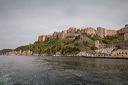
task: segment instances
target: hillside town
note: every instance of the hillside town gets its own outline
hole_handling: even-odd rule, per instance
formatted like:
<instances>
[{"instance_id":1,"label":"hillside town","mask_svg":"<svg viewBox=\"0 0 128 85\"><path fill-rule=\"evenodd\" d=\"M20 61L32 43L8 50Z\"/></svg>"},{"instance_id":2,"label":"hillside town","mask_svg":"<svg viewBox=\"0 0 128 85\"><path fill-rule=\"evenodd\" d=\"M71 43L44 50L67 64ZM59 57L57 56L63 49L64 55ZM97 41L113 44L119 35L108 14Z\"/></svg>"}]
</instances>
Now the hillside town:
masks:
<instances>
[{"instance_id":1,"label":"hillside town","mask_svg":"<svg viewBox=\"0 0 128 85\"><path fill-rule=\"evenodd\" d=\"M113 30L100 27L95 28L89 27L78 29L79 28L70 27L69 29L59 32L55 32L51 35L41 35L39 36L37 41L30 45L18 47L12 51L6 53L6 55L39 55L44 56L48 55L57 56L77 56L94 57L119 57L128 58L128 25L127 23L124 27L118 30Z\"/></svg>"}]
</instances>

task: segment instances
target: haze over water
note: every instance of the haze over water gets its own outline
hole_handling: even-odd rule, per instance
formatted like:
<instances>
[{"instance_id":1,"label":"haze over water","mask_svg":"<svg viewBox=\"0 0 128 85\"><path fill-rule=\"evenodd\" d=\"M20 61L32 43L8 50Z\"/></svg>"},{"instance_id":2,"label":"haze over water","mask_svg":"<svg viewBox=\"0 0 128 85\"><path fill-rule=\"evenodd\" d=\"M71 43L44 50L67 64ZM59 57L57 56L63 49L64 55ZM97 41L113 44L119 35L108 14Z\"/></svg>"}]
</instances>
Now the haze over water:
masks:
<instances>
[{"instance_id":1,"label":"haze over water","mask_svg":"<svg viewBox=\"0 0 128 85\"><path fill-rule=\"evenodd\" d=\"M44 57L26 56L0 56L0 85L128 85L128 60L126 59L97 59L77 57Z\"/></svg>"}]
</instances>

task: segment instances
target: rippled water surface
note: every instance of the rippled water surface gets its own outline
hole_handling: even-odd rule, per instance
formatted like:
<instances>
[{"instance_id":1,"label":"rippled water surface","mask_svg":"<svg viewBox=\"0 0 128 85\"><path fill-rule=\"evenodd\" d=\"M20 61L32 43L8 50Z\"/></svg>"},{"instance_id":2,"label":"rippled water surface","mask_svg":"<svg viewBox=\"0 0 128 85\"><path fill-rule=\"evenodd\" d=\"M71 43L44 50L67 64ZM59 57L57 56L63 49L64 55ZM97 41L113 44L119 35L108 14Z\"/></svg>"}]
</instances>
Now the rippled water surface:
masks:
<instances>
[{"instance_id":1,"label":"rippled water surface","mask_svg":"<svg viewBox=\"0 0 128 85\"><path fill-rule=\"evenodd\" d=\"M28 56L0 56L0 85L128 85L128 59L95 59L91 58L73 57L46 57Z\"/></svg>"}]
</instances>

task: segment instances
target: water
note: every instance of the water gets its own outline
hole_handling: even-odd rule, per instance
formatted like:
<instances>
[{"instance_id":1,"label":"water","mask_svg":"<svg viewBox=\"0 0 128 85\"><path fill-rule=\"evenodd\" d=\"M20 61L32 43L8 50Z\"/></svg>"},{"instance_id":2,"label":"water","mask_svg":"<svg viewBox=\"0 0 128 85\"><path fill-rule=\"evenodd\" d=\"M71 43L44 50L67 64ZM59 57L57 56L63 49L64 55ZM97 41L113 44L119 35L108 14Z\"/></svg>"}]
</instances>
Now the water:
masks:
<instances>
[{"instance_id":1,"label":"water","mask_svg":"<svg viewBox=\"0 0 128 85\"><path fill-rule=\"evenodd\" d=\"M126 59L94 59L90 58L74 57L45 57L25 56L0 56L0 85L128 85L128 60Z\"/></svg>"}]
</instances>

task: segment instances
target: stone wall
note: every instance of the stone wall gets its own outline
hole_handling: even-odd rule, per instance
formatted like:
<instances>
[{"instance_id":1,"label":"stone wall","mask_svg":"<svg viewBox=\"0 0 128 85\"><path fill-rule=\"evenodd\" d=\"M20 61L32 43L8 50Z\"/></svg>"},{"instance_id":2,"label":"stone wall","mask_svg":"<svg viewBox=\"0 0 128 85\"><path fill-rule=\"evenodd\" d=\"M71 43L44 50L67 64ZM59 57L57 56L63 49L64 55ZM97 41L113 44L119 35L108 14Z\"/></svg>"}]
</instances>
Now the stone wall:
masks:
<instances>
[{"instance_id":1,"label":"stone wall","mask_svg":"<svg viewBox=\"0 0 128 85\"><path fill-rule=\"evenodd\" d=\"M120 56L124 57L128 57L128 49L120 49L116 50L112 52L112 56L119 56L122 57Z\"/></svg>"},{"instance_id":2,"label":"stone wall","mask_svg":"<svg viewBox=\"0 0 128 85\"><path fill-rule=\"evenodd\" d=\"M128 33L128 24L126 24L125 27L124 27L119 30L118 29L118 34L121 34Z\"/></svg>"},{"instance_id":3,"label":"stone wall","mask_svg":"<svg viewBox=\"0 0 128 85\"><path fill-rule=\"evenodd\" d=\"M112 36L117 34L117 31L115 30L108 30L104 28L98 27L96 31L94 28L90 27L85 28L81 29L81 30L76 28L70 27L70 28L61 32L54 32L52 36L54 38L59 39L63 39L67 37L77 36L83 34L81 33L85 33L89 35L97 35L103 38L106 36Z\"/></svg>"},{"instance_id":4,"label":"stone wall","mask_svg":"<svg viewBox=\"0 0 128 85\"><path fill-rule=\"evenodd\" d=\"M107 30L106 35L107 36L113 36L117 34L117 31L115 30Z\"/></svg>"},{"instance_id":5,"label":"stone wall","mask_svg":"<svg viewBox=\"0 0 128 85\"><path fill-rule=\"evenodd\" d=\"M113 36L117 34L117 31L115 30L108 30L104 28L100 27L98 27L95 31L95 29L91 27L88 27L84 29L81 29L81 33L85 33L89 35L97 35L103 38L106 36Z\"/></svg>"},{"instance_id":6,"label":"stone wall","mask_svg":"<svg viewBox=\"0 0 128 85\"><path fill-rule=\"evenodd\" d=\"M77 28L71 27L67 30L67 33L76 33L77 32Z\"/></svg>"},{"instance_id":7,"label":"stone wall","mask_svg":"<svg viewBox=\"0 0 128 85\"><path fill-rule=\"evenodd\" d=\"M102 38L104 38L106 36L107 32L105 28L99 27L98 27L96 31L96 34Z\"/></svg>"},{"instance_id":8,"label":"stone wall","mask_svg":"<svg viewBox=\"0 0 128 85\"><path fill-rule=\"evenodd\" d=\"M112 36L117 34L117 31L115 30L108 30L104 28L100 27L99 27L96 29L95 29L91 27L83 28L84 29L79 29L72 27L70 27L70 28L61 32L54 32L51 36L53 37L51 38L59 39L63 39L67 37L71 37L74 36L74 37L83 34L81 33L85 33L89 35L97 35L101 37L102 38L104 38L106 36ZM44 42L47 38L47 36L45 35L41 35L43 36L39 36L38 39L39 42ZM127 29L128 25L125 26Z\"/></svg>"},{"instance_id":9,"label":"stone wall","mask_svg":"<svg viewBox=\"0 0 128 85\"><path fill-rule=\"evenodd\" d=\"M77 29L72 27L67 30L65 30L61 32L54 32L52 36L54 38L59 39L63 39L67 37L78 36L80 33L79 29Z\"/></svg>"},{"instance_id":10,"label":"stone wall","mask_svg":"<svg viewBox=\"0 0 128 85\"><path fill-rule=\"evenodd\" d=\"M42 35L38 37L38 42L42 42L46 41L47 37L46 35Z\"/></svg>"},{"instance_id":11,"label":"stone wall","mask_svg":"<svg viewBox=\"0 0 128 85\"><path fill-rule=\"evenodd\" d=\"M112 52L115 48L113 47L109 47L111 48L104 48L95 50L96 53L100 53L107 54L111 54Z\"/></svg>"},{"instance_id":12,"label":"stone wall","mask_svg":"<svg viewBox=\"0 0 128 85\"><path fill-rule=\"evenodd\" d=\"M89 35L95 35L96 34L96 30L95 29L91 27L88 27L84 29L81 29L81 33L85 33Z\"/></svg>"},{"instance_id":13,"label":"stone wall","mask_svg":"<svg viewBox=\"0 0 128 85\"><path fill-rule=\"evenodd\" d=\"M124 40L127 41L128 39L128 33L125 33L124 36Z\"/></svg>"},{"instance_id":14,"label":"stone wall","mask_svg":"<svg viewBox=\"0 0 128 85\"><path fill-rule=\"evenodd\" d=\"M100 48L100 43L97 39L95 42L94 40L95 46L95 47Z\"/></svg>"},{"instance_id":15,"label":"stone wall","mask_svg":"<svg viewBox=\"0 0 128 85\"><path fill-rule=\"evenodd\" d=\"M117 34L117 31L115 30L108 30L104 28L100 27L98 27L96 31L96 34L102 38L104 38L106 36L113 36Z\"/></svg>"},{"instance_id":16,"label":"stone wall","mask_svg":"<svg viewBox=\"0 0 128 85\"><path fill-rule=\"evenodd\" d=\"M80 42L85 43L91 46L94 46L95 44L93 40L89 38L85 35L80 35L80 40L78 41L82 41Z\"/></svg>"},{"instance_id":17,"label":"stone wall","mask_svg":"<svg viewBox=\"0 0 128 85\"><path fill-rule=\"evenodd\" d=\"M57 39L61 39L62 37L62 33L60 32L54 32L52 36L53 38Z\"/></svg>"}]
</instances>

